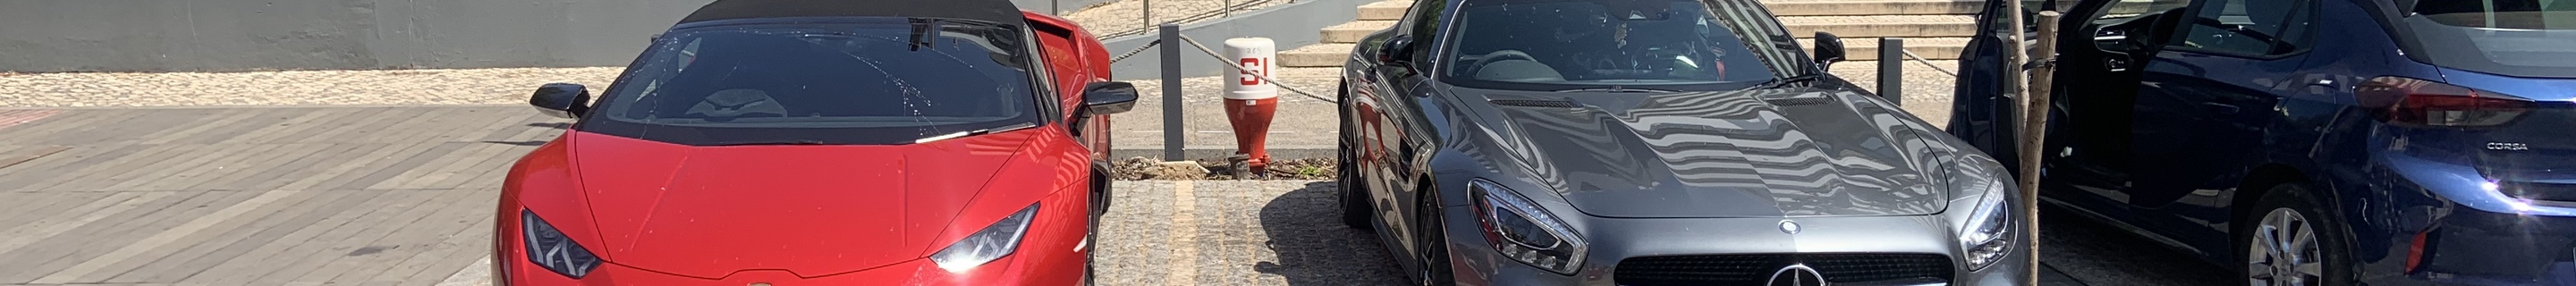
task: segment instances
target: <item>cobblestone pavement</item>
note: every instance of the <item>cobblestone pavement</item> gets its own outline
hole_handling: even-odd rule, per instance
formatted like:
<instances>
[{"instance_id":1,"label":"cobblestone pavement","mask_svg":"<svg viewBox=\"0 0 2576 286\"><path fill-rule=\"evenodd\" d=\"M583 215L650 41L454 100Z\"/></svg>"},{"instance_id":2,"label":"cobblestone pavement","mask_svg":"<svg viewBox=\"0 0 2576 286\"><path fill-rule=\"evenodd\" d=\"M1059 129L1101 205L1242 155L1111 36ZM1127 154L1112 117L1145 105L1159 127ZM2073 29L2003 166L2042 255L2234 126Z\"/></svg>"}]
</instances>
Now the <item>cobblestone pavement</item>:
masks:
<instances>
[{"instance_id":1,"label":"cobblestone pavement","mask_svg":"<svg viewBox=\"0 0 2576 286\"><path fill-rule=\"evenodd\" d=\"M1403 282L1375 240L1338 223L1338 208L1329 183L1308 181L1143 181L1118 183L1112 209L1104 220L1097 265L1103 285L1394 285Z\"/></svg>"},{"instance_id":2,"label":"cobblestone pavement","mask_svg":"<svg viewBox=\"0 0 2576 286\"><path fill-rule=\"evenodd\" d=\"M1401 285L1404 281L1373 236L1340 226L1333 184L1320 181L1119 181L1115 203L1104 225L1098 264L1103 285ZM2125 234L2113 232L2100 225L2070 218L2046 220L2043 230L2043 261L2048 266L2039 285L2156 286L2226 285L2214 273L2227 273Z\"/></svg>"}]
</instances>

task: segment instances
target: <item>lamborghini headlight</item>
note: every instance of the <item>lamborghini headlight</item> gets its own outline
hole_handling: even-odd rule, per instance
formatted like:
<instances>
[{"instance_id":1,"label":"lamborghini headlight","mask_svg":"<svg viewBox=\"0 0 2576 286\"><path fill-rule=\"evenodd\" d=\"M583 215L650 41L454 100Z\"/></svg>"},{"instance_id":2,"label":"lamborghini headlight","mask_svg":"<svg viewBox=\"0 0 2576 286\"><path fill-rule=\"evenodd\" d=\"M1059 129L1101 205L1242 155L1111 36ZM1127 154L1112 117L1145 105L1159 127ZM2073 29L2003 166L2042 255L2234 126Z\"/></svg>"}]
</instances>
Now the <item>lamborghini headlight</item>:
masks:
<instances>
[{"instance_id":1,"label":"lamborghini headlight","mask_svg":"<svg viewBox=\"0 0 2576 286\"><path fill-rule=\"evenodd\" d=\"M1582 266L1588 245L1569 226L1542 209L1535 203L1509 190L1482 179L1470 180L1470 192L1475 201L1474 208L1487 241L1507 258L1535 267L1560 274L1572 274Z\"/></svg>"},{"instance_id":2,"label":"lamborghini headlight","mask_svg":"<svg viewBox=\"0 0 2576 286\"><path fill-rule=\"evenodd\" d=\"M522 227L523 241L529 262L540 267L571 278L578 279L584 277L601 264L602 260L530 211L522 210Z\"/></svg>"},{"instance_id":3,"label":"lamborghini headlight","mask_svg":"<svg viewBox=\"0 0 2576 286\"><path fill-rule=\"evenodd\" d=\"M1952 209L1969 211L1968 216L1960 227L1959 241L1964 254L1962 258L1970 271L1977 271L2001 261L2013 251L2014 234L2010 232L2016 222L2013 215L2018 208L2009 197L2017 194L2006 181L1989 180L1982 186L1971 186L1984 188L1983 194L1976 198L1975 203L1962 207L1956 207Z\"/></svg>"},{"instance_id":4,"label":"lamborghini headlight","mask_svg":"<svg viewBox=\"0 0 2576 286\"><path fill-rule=\"evenodd\" d=\"M952 272L963 272L1006 256L1014 252L1017 245L1026 233L1037 210L1038 205L1031 205L931 255L930 259L943 269Z\"/></svg>"}]
</instances>

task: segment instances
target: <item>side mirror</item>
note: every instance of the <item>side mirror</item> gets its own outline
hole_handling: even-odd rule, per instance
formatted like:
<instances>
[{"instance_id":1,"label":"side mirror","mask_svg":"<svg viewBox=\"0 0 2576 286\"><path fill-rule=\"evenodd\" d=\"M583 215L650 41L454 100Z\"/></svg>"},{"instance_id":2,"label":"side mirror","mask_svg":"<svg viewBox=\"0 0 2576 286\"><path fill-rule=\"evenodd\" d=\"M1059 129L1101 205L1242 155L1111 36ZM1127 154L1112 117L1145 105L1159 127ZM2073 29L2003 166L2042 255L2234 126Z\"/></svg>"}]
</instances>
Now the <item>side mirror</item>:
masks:
<instances>
[{"instance_id":1,"label":"side mirror","mask_svg":"<svg viewBox=\"0 0 2576 286\"><path fill-rule=\"evenodd\" d=\"M1087 84L1083 93L1083 106L1085 114L1100 115L1122 113L1131 110L1139 96L1137 89L1131 83L1123 82L1099 82Z\"/></svg>"},{"instance_id":2,"label":"side mirror","mask_svg":"<svg viewBox=\"0 0 2576 286\"><path fill-rule=\"evenodd\" d=\"M1814 38L1813 57L1821 69L1829 70L1831 64L1847 60L1846 53L1845 44L1839 36L1825 32L1816 32Z\"/></svg>"},{"instance_id":3,"label":"side mirror","mask_svg":"<svg viewBox=\"0 0 2576 286\"><path fill-rule=\"evenodd\" d=\"M1413 52L1413 41L1411 36L1406 35L1392 37L1378 47L1373 53L1379 63L1387 65L1410 67L1410 56Z\"/></svg>"},{"instance_id":4,"label":"side mirror","mask_svg":"<svg viewBox=\"0 0 2576 286\"><path fill-rule=\"evenodd\" d=\"M528 103L538 108L540 113L562 118L574 118L587 113L591 96L586 87L580 84L564 83L549 83L538 87Z\"/></svg>"}]
</instances>

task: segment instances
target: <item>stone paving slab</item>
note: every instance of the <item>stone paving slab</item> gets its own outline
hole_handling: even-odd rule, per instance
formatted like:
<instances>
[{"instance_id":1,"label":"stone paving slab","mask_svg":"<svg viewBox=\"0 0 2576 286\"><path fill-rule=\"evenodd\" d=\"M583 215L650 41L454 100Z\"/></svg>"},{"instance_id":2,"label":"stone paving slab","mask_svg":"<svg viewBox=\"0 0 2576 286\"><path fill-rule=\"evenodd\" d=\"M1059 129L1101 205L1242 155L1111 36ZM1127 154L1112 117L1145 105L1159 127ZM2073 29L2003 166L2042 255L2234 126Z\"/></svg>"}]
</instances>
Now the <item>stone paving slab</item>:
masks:
<instances>
[{"instance_id":1,"label":"stone paving slab","mask_svg":"<svg viewBox=\"0 0 2576 286\"><path fill-rule=\"evenodd\" d=\"M387 108L227 108L0 110L0 114L49 113L15 126L0 126L0 285L434 285L488 253L490 207L510 159L555 136L559 121L516 106Z\"/></svg>"}]
</instances>

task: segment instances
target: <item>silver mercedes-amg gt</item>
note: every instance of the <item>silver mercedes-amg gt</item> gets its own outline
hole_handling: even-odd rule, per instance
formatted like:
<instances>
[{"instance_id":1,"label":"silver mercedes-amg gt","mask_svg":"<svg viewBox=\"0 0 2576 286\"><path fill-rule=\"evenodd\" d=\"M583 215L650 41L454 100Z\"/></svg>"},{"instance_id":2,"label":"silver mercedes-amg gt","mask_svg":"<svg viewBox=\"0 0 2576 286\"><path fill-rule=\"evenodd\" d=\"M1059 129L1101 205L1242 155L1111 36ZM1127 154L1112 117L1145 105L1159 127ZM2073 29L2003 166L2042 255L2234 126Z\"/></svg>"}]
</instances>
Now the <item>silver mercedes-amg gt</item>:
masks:
<instances>
[{"instance_id":1,"label":"silver mercedes-amg gt","mask_svg":"<svg viewBox=\"0 0 2576 286\"><path fill-rule=\"evenodd\" d=\"M1843 55L1839 38L1819 32L1815 56L1800 53L1799 43L1755 0L1421 0L1399 25L1364 38L1346 67L1341 92L1341 180L1346 224L1376 233L1415 282L1434 285L2020 285L2029 264L2026 215L2013 206L2021 200L2005 167L1894 104L1824 71Z\"/></svg>"}]
</instances>

